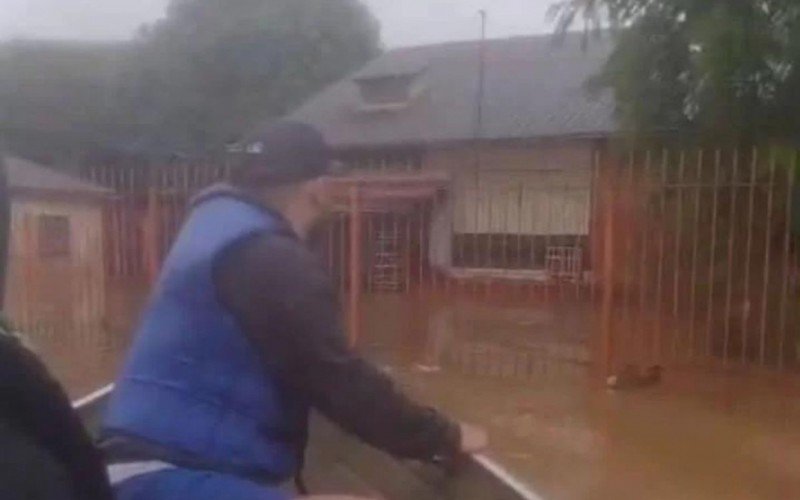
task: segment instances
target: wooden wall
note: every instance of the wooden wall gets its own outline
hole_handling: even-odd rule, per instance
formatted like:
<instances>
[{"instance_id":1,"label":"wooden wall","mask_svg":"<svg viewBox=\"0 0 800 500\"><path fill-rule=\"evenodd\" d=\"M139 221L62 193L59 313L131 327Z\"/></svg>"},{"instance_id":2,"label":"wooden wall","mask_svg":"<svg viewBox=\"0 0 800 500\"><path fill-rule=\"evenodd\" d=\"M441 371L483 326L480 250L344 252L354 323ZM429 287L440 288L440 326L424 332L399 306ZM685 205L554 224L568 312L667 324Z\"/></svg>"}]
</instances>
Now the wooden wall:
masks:
<instances>
[{"instance_id":1,"label":"wooden wall","mask_svg":"<svg viewBox=\"0 0 800 500\"><path fill-rule=\"evenodd\" d=\"M82 200L74 197L67 201L56 198L28 195L12 197L12 236L11 240L8 285L9 294L6 309L15 322L25 329L91 329L101 327L105 310L105 286L103 244L102 238L103 226L102 202L95 200ZM43 256L39 247L39 217L44 215L68 217L70 227L69 252L68 256Z\"/></svg>"}]
</instances>

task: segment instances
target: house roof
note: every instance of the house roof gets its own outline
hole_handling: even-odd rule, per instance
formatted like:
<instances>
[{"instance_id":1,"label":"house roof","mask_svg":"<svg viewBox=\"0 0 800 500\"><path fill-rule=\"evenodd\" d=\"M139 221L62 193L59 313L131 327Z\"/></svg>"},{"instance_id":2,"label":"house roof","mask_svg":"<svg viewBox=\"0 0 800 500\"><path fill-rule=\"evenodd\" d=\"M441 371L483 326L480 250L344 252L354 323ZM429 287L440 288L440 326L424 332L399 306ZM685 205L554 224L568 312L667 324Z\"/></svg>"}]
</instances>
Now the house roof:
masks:
<instances>
[{"instance_id":1,"label":"house roof","mask_svg":"<svg viewBox=\"0 0 800 500\"><path fill-rule=\"evenodd\" d=\"M310 123L320 128L332 146L339 148L384 146L451 142L475 139L476 135L477 100L479 81L480 42L471 41L396 49L387 52L348 78L333 84L299 108L290 118ZM578 135L601 136L612 133L617 129L613 114L613 99L609 91L591 95L584 86L587 79L598 72L610 53L613 41L607 35L592 41L584 48L579 34L567 34L560 43L551 35L490 40L485 45L485 85L481 137L485 139L521 139ZM361 80L418 73L425 90L405 107L379 111L367 111L361 106L357 81Z\"/></svg>"},{"instance_id":2,"label":"house roof","mask_svg":"<svg viewBox=\"0 0 800 500\"><path fill-rule=\"evenodd\" d=\"M9 187L12 192L29 192L56 194L65 194L98 197L110 196L113 192L108 189L70 175L21 158L7 157L5 160L7 171Z\"/></svg>"}]
</instances>

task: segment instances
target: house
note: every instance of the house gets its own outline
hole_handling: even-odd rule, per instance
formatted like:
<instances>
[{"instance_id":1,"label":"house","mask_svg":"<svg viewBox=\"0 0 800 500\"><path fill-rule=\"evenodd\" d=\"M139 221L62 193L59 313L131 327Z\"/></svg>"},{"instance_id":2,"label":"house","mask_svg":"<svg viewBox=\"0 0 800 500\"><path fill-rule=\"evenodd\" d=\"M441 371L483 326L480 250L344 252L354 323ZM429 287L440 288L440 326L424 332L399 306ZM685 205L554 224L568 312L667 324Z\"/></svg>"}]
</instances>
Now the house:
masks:
<instances>
[{"instance_id":1,"label":"house","mask_svg":"<svg viewBox=\"0 0 800 500\"><path fill-rule=\"evenodd\" d=\"M105 287L103 241L103 205L112 195L111 191L60 172L20 158L6 158L11 206L11 232L6 310L12 319L28 332L46 330L61 333L68 331L84 331L100 327L105 313Z\"/></svg>"},{"instance_id":2,"label":"house","mask_svg":"<svg viewBox=\"0 0 800 500\"><path fill-rule=\"evenodd\" d=\"M586 80L599 71L612 49L612 40L602 39L584 48L579 35L570 33L560 43L551 36L521 37L480 42L461 42L390 50L353 75L330 86L302 106L290 117L319 127L342 161L367 176L444 174L449 180L446 196L413 204L414 208L390 217L402 230L375 231L369 236L367 256L370 263L385 262L386 248L427 246L414 254L432 268L453 277L489 276L521 279L584 278L591 265L588 253L592 212L593 154L616 129L611 93L591 94L585 87ZM376 210L368 224L383 226L389 210ZM395 251L395 268L418 265ZM412 276L407 268L395 274Z\"/></svg>"}]
</instances>

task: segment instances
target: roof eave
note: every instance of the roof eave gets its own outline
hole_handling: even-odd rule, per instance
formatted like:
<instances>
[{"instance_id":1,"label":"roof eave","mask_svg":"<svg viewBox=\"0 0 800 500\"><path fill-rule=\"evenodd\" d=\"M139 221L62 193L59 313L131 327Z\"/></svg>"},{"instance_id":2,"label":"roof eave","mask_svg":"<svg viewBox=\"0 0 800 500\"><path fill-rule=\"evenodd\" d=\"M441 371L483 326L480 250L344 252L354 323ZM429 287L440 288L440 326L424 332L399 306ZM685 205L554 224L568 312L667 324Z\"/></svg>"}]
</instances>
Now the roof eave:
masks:
<instances>
[{"instance_id":1,"label":"roof eave","mask_svg":"<svg viewBox=\"0 0 800 500\"><path fill-rule=\"evenodd\" d=\"M511 143L528 143L561 140L601 140L613 137L618 133L615 131L594 131L590 132L579 132L567 134L558 134L521 137L465 138L459 138L435 140L428 140L424 139L377 142L372 143L358 142L349 143L345 142L331 144L332 148L336 151L395 149L426 149L440 147L453 147L471 144L482 143L506 144Z\"/></svg>"},{"instance_id":2,"label":"roof eave","mask_svg":"<svg viewBox=\"0 0 800 500\"><path fill-rule=\"evenodd\" d=\"M99 203L112 200L115 196L113 192L98 192L76 189L61 189L41 188L17 186L9 186L9 192L12 197L16 196L33 197L44 197L54 199L62 199L72 201L76 199Z\"/></svg>"}]
</instances>

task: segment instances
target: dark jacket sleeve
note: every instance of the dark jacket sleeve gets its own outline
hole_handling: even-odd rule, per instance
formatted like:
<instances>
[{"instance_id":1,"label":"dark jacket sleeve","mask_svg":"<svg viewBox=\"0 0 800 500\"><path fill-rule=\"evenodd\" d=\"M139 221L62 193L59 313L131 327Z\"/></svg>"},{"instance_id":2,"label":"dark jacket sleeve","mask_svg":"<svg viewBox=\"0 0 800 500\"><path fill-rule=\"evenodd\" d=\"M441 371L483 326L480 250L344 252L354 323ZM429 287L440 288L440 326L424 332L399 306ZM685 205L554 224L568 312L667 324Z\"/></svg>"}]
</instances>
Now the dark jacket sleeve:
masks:
<instances>
[{"instance_id":1,"label":"dark jacket sleeve","mask_svg":"<svg viewBox=\"0 0 800 500\"><path fill-rule=\"evenodd\" d=\"M278 374L290 390L300 391L315 408L346 430L370 444L399 457L426 460L455 458L461 435L458 426L432 409L418 405L403 395L386 375L349 348L343 331L339 305L328 277L315 256L300 241L288 236L258 236L239 243L224 254L217 263L215 277L220 300L232 312L271 370Z\"/></svg>"}]
</instances>

